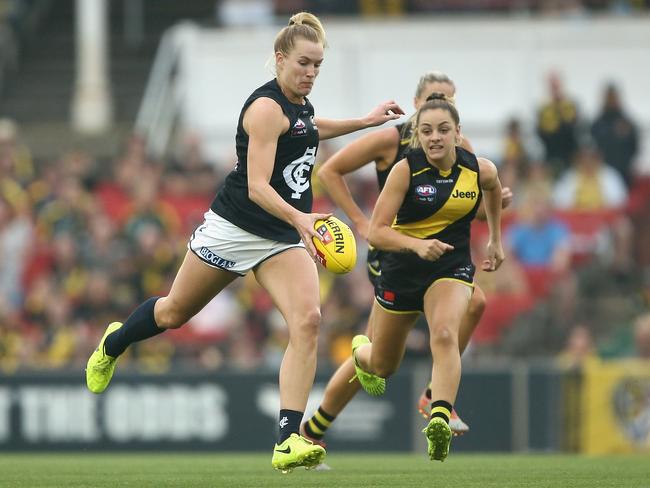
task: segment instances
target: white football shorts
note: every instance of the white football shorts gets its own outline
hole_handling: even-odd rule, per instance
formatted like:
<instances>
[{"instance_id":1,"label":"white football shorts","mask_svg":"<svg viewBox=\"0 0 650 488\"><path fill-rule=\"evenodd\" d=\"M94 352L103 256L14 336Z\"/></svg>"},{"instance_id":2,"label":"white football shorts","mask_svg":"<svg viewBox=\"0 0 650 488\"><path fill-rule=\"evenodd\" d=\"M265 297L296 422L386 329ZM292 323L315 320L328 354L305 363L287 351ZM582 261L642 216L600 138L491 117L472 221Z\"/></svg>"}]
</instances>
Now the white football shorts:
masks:
<instances>
[{"instance_id":1,"label":"white football shorts","mask_svg":"<svg viewBox=\"0 0 650 488\"><path fill-rule=\"evenodd\" d=\"M204 221L193 233L188 243L188 249L209 266L233 272L243 276L256 266L272 256L289 249L298 247L303 248L305 247L302 241L293 244L266 239L250 233L238 227L209 209L204 215Z\"/></svg>"}]
</instances>

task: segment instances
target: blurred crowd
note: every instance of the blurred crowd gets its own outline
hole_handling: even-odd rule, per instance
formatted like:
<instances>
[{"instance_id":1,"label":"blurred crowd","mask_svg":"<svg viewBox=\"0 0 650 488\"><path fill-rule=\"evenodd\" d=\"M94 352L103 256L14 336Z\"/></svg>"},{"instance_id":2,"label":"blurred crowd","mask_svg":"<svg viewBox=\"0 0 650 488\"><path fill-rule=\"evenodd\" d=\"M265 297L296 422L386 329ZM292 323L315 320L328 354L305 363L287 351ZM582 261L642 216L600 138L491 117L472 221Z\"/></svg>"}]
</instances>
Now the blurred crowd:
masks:
<instances>
[{"instance_id":1,"label":"blurred crowd","mask_svg":"<svg viewBox=\"0 0 650 488\"><path fill-rule=\"evenodd\" d=\"M320 15L360 16L364 18L379 18L429 15L491 15L536 16L550 18L582 19L600 15L617 16L631 16L650 11L650 0L452 0L218 0L215 5L215 24L226 26L235 25L256 25L271 24L298 11L307 11Z\"/></svg>"},{"instance_id":2,"label":"blurred crowd","mask_svg":"<svg viewBox=\"0 0 650 488\"><path fill-rule=\"evenodd\" d=\"M306 10L319 13L372 14L389 14L398 15L408 13L435 12L474 12L479 13L502 12L531 12L544 14L567 13L608 12L629 13L635 10L647 9L650 5L647 0L482 0L478 1L474 0L358 0L354 1L346 0L273 0L275 9L285 13Z\"/></svg>"},{"instance_id":3,"label":"blurred crowd","mask_svg":"<svg viewBox=\"0 0 650 488\"><path fill-rule=\"evenodd\" d=\"M510 12L517 14L525 13L545 15L587 15L591 13L609 13L628 15L650 8L650 2L646 0L479 0L355 0L272 0L275 12L284 15L301 10L306 10L321 14L401 15L427 13L472 13L485 14ZM247 0L248 3L264 3L257 0ZM224 4L229 0L222 0Z\"/></svg>"},{"instance_id":4,"label":"blurred crowd","mask_svg":"<svg viewBox=\"0 0 650 488\"><path fill-rule=\"evenodd\" d=\"M515 201L504 213L504 231L508 258L497 274L477 273L476 279L488 296L487 311L467 355L471 357L532 355L559 358L561 364L572 366L591 356L613 357L628 356L650 357L650 218L650 183L634 170L640 149L636 122L628 115L616 84L605 86L600 112L594 120L587 120L563 88L560 76L553 74L548 79L549 100L537 110L535 127L526 128L515 118L504 127L501 155L489 155L499 167L502 184L513 189ZM188 236L200 222L232 162L215 166L202 160L200 140L188 139L180 156L163 162L149 159L144 140L134 134L115 158L102 160L75 149L49 161L32 158L15 122L3 118L0 122L0 366L2 374L20 370L82 369L107 323L128 315L146 297L165 294L185 252ZM284 321L252 276L237 280L184 327L130 348L122 362L144 372L164 372L173 367L249 370L267 366L277 369L287 341ZM339 277L320 269L323 306L323 320L319 351L321 366L337 364L349 355L349 338L364 327L374 294L365 275L365 243L359 241L359 263L352 273ZM348 178L354 195L370 214L378 193L374 175L360 174ZM409 340L409 358L429 354L424 329L418 325ZM485 224L476 223L473 230L474 259L479 262L486 234ZM315 211L335 211L314 177ZM318 153L322 163L334 149L324 143ZM527 134L533 134L543 151L536 151Z\"/></svg>"}]
</instances>

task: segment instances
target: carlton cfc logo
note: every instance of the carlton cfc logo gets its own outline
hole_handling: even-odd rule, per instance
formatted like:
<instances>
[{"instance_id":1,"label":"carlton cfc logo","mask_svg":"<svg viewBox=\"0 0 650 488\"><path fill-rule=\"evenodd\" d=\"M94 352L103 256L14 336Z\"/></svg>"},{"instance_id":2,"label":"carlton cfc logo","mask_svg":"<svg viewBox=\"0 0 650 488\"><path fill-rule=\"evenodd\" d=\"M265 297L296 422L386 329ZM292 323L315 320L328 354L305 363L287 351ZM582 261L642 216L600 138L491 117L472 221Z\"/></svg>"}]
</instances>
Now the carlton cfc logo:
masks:
<instances>
[{"instance_id":1,"label":"carlton cfc logo","mask_svg":"<svg viewBox=\"0 0 650 488\"><path fill-rule=\"evenodd\" d=\"M308 147L303 156L295 160L286 166L283 171L283 176L288 187L292 190L291 199L300 199L302 194L310 187L311 168L314 166L317 147Z\"/></svg>"}]
</instances>

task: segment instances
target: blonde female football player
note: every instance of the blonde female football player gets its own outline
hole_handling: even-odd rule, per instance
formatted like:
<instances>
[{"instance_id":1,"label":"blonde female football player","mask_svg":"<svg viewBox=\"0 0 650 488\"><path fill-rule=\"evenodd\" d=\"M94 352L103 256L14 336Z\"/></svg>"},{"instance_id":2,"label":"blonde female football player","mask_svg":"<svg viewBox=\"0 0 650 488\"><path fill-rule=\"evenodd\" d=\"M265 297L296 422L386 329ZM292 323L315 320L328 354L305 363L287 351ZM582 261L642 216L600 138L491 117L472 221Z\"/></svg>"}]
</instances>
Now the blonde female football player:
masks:
<instances>
[{"instance_id":1,"label":"blonde female football player","mask_svg":"<svg viewBox=\"0 0 650 488\"><path fill-rule=\"evenodd\" d=\"M363 118L346 120L314 118L314 108L307 98L319 73L326 44L324 29L317 17L305 12L294 15L276 37L274 45L276 77L254 91L244 103L239 119L236 136L237 165L229 175L205 216L205 220L190 237L187 253L167 297L153 297L139 306L124 322L111 323L88 362L86 371L88 388L95 393L104 392L110 381L118 358L130 344L182 326L233 280L252 271L258 281L269 293L287 323L290 338L279 373L280 400L279 437L272 458L272 466L285 472L297 466L310 467L319 464L325 456L324 449L303 438L298 432L315 373L317 337L320 323L319 288L312 237L318 238L313 223L326 215L312 213L312 193L310 178L319 141L380 124L398 117L403 112L394 101L383 103Z\"/></svg>"},{"instance_id":2,"label":"blonde female football player","mask_svg":"<svg viewBox=\"0 0 650 488\"><path fill-rule=\"evenodd\" d=\"M489 234L486 258L482 264L482 270L495 271L504 259L500 229L502 191L495 164L458 146L461 137L459 114L452 101L442 93L433 93L419 109L415 117L413 150L393 168L375 206L369 228L369 243L384 252L381 259L382 271L376 286L371 328L372 344L367 336L357 335L352 342L352 353L356 374L362 387L372 395L384 394L385 379L397 370L403 356L407 335L420 313L424 313L429 329L433 362L431 382L431 417L424 431L428 443L428 453L431 459L443 461L447 457L452 436L449 421L460 382L461 366L459 347L460 327L471 300L475 267L470 256L470 225L484 196Z\"/></svg>"},{"instance_id":3,"label":"blonde female football player","mask_svg":"<svg viewBox=\"0 0 650 488\"><path fill-rule=\"evenodd\" d=\"M361 237L367 240L369 219L356 203L343 177L374 161L380 191L383 187L393 166L404 157L410 146L413 134L412 117L405 122L392 127L383 128L364 135L343 148L325 162L317 174L332 199L349 217ZM323 438L330 425L360 389L359 382L348 382L354 371L353 362L349 358L337 370L328 383L322 402L317 411L302 427L303 433L315 442L323 443ZM425 103L427 97L434 92L443 93L452 100L455 95L455 84L445 73L433 71L420 76L415 92L414 103L416 110ZM485 309L485 295L479 287L475 286L468 311L464 317L460 328L459 347L462 355ZM381 251L370 247L367 256L367 268L370 281L375 287L381 272ZM430 416L430 389L428 385L424 390L418 403L418 409L426 419ZM470 429L453 410L450 425L456 435L466 433ZM508 206L513 198L509 188L503 188L502 205ZM466 150L473 151L467 138L463 137L460 145ZM477 218L485 218L485 211L480 206Z\"/></svg>"}]
</instances>

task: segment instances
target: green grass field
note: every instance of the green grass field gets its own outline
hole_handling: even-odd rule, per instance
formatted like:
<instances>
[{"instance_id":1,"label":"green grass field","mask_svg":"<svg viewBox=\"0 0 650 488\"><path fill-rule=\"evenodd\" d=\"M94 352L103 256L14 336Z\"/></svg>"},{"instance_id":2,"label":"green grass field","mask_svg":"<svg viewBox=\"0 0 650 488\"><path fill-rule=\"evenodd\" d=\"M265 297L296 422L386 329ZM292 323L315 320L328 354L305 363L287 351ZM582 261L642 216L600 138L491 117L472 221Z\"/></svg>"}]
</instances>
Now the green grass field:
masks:
<instances>
[{"instance_id":1,"label":"green grass field","mask_svg":"<svg viewBox=\"0 0 650 488\"><path fill-rule=\"evenodd\" d=\"M531 487L578 488L608 487L625 488L650 488L650 456L637 455L629 456L587 457L569 455L452 455L445 463L431 462L423 455L405 454L333 454L327 457L333 471L306 471L302 469L283 475L270 469L270 454L143 454L139 453L123 454L70 453L54 454L0 454L0 487L22 488L57 487L71 488L120 487L224 487L228 488L251 487L355 487L400 487L523 488Z\"/></svg>"}]
</instances>

